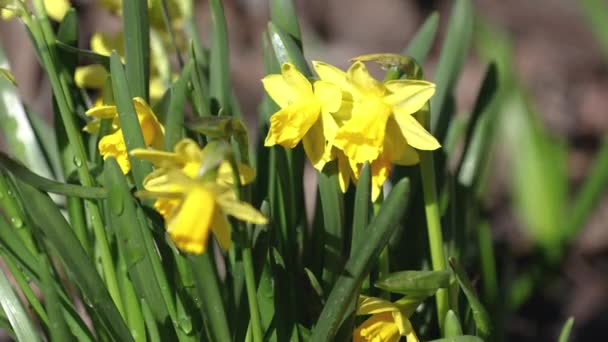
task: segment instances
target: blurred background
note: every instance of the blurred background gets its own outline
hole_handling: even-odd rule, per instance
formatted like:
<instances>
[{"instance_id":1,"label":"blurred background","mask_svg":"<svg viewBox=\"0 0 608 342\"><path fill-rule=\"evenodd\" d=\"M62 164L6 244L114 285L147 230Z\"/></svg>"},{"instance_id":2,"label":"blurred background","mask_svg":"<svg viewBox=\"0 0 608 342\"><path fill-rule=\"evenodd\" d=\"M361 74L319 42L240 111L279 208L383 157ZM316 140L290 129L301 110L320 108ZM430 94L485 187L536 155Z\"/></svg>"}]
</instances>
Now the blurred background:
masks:
<instances>
[{"instance_id":1,"label":"blurred background","mask_svg":"<svg viewBox=\"0 0 608 342\"><path fill-rule=\"evenodd\" d=\"M472 45L456 88L455 100L458 115L466 116L472 109L493 48L493 36L501 39L501 47L508 46L509 72L519 85L546 141L563 149L563 158L543 170L564 169L567 182L566 203L585 179L608 130L608 61L576 0L512 0L508 1L474 0L474 9L481 26L476 22ZM510 303L505 316L493 318L503 321L507 340L530 341L555 340L564 321L570 316L575 316L574 340L583 341L608 339L608 276L608 197L604 193L585 223L565 244L558 257L550 262L538 262L542 257L529 218L518 209L517 181L511 177L514 162L525 145L499 135L494 144L491 167L483 200L495 244L497 269L500 286L499 296L508 298ZM343 68L347 68L349 58L366 53L400 52L429 14L438 11L440 23L438 37L424 67L425 77L432 80L453 1L425 0L296 0L304 41L305 53L309 60L322 60ZM265 0L225 0L224 4L229 27L232 81L243 112L252 128L256 127L257 107L264 93L259 80L263 77L261 36L266 27L269 11ZM9 60L22 97L27 105L50 120L52 114L50 86L43 75L22 25L15 20L0 23L0 39ZM88 48L86 44L94 31L118 31L121 21L99 8L94 0L73 0L81 19L81 47ZM198 1L197 10L199 32L205 41L209 18L205 1ZM476 271L473 266L468 272L476 280ZM568 209L562 208L561 217L568 217ZM500 111L502 116L509 116L509 109Z\"/></svg>"}]
</instances>

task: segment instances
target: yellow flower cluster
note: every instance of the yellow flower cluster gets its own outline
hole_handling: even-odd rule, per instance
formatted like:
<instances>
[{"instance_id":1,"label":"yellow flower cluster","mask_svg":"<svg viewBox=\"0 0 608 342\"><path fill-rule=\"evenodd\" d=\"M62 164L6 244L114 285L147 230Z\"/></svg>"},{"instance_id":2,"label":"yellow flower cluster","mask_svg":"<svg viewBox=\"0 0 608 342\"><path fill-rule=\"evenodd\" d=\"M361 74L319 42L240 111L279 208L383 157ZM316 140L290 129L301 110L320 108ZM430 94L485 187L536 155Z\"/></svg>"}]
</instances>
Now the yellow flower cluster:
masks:
<instances>
[{"instance_id":1,"label":"yellow flower cluster","mask_svg":"<svg viewBox=\"0 0 608 342\"><path fill-rule=\"evenodd\" d=\"M417 150L434 150L440 147L439 142L412 116L423 107L435 92L435 84L421 80L396 80L381 82L373 78L363 62L355 61L346 72L326 63L313 61L313 66L319 79L311 82L292 64L286 63L281 66L281 74L268 75L262 81L264 88L281 109L270 117L270 127L264 146L280 145L286 148L293 148L301 141L308 158L316 169L321 170L328 161L337 160L341 190L345 192L351 181L357 182L362 163L370 162L372 170L372 199L376 200L383 184L390 174L391 165L413 165L419 162Z\"/></svg>"},{"instance_id":2,"label":"yellow flower cluster","mask_svg":"<svg viewBox=\"0 0 608 342\"><path fill-rule=\"evenodd\" d=\"M264 224L268 222L264 216L249 204L238 200L233 185L233 172L228 161L221 161L216 170L206 157L213 145L209 144L202 150L191 139L184 139L175 146L174 153L147 149L135 149L130 153L135 157L152 162L156 169L144 179L145 190L141 195L157 198L154 207L165 219L167 231L177 247L185 252L197 254L204 253L207 248L209 235L212 231L220 246L225 250L229 249L231 244L231 229L226 214L241 220L257 224ZM255 176L254 170L246 165L239 165L240 182L244 185L252 181Z\"/></svg>"},{"instance_id":3,"label":"yellow flower cluster","mask_svg":"<svg viewBox=\"0 0 608 342\"><path fill-rule=\"evenodd\" d=\"M409 319L422 300L405 298L394 303L380 298L364 296L363 295L359 298L356 315L372 315L368 319L361 324L353 333L353 342L359 342L368 341L399 342L402 336L406 337L407 342L418 342L419 340L413 328Z\"/></svg>"}]
</instances>

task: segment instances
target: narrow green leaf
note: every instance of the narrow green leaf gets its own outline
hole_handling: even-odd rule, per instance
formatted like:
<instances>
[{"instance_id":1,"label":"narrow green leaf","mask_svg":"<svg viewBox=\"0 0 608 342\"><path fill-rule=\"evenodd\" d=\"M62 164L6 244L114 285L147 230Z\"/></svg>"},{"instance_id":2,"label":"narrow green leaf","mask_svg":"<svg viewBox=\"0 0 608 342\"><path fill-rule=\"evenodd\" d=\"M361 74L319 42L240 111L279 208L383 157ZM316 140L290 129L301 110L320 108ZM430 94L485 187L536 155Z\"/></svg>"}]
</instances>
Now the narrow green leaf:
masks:
<instances>
[{"instance_id":1,"label":"narrow green leaf","mask_svg":"<svg viewBox=\"0 0 608 342\"><path fill-rule=\"evenodd\" d=\"M574 323L574 318L570 317L565 323L560 333L559 337L558 342L567 342L570 340L570 336Z\"/></svg>"},{"instance_id":2,"label":"narrow green leaf","mask_svg":"<svg viewBox=\"0 0 608 342\"><path fill-rule=\"evenodd\" d=\"M434 78L437 87L435 94L431 100L431 131L437 137L439 141L443 141L447 129L447 125L450 119L447 112L443 108L452 92L469 51L469 47L471 42L474 22L473 11L470 0L458 0L454 2L449 23L446 31L447 33L441 49L442 52L440 56Z\"/></svg>"},{"instance_id":3,"label":"narrow green leaf","mask_svg":"<svg viewBox=\"0 0 608 342\"><path fill-rule=\"evenodd\" d=\"M318 319L312 335L311 341L331 341L336 333L349 305L367 273L380 254L397 227L407 208L409 201L409 180L405 178L395 185L376 217L372 221L367 229L369 233L368 238L356 245L356 252L347 262L330 293L325 306Z\"/></svg>"},{"instance_id":4,"label":"narrow green leaf","mask_svg":"<svg viewBox=\"0 0 608 342\"><path fill-rule=\"evenodd\" d=\"M229 52L227 26L222 1L218 0L210 0L209 5L211 17L211 41L210 70L210 95L218 101L219 108L223 109L225 113L232 114L232 110L230 106L231 98L230 70L229 65Z\"/></svg>"},{"instance_id":5,"label":"narrow green leaf","mask_svg":"<svg viewBox=\"0 0 608 342\"><path fill-rule=\"evenodd\" d=\"M31 124L38 142L41 147L48 165L50 166L55 179L59 180L63 180L63 176L61 160L57 138L57 133L54 131L52 126L48 123L37 113L28 110L26 113Z\"/></svg>"},{"instance_id":6,"label":"narrow green leaf","mask_svg":"<svg viewBox=\"0 0 608 342\"><path fill-rule=\"evenodd\" d=\"M43 259L42 276L41 288L43 294L48 317L52 317L52 320L50 320L48 326L50 334L50 340L55 341L73 341L74 339L67 328L67 324L64 318L60 301L55 284L55 279L53 279L51 272L52 268L49 262Z\"/></svg>"},{"instance_id":7,"label":"narrow green leaf","mask_svg":"<svg viewBox=\"0 0 608 342\"><path fill-rule=\"evenodd\" d=\"M11 72L10 70L3 68L0 67L0 77L1 77L8 81L14 86L16 87L17 85L16 80L14 76Z\"/></svg>"},{"instance_id":8,"label":"narrow green leaf","mask_svg":"<svg viewBox=\"0 0 608 342\"><path fill-rule=\"evenodd\" d=\"M13 291L6 273L0 271L0 306L6 315L16 336L18 341L40 341L40 336L36 333L37 329L14 291Z\"/></svg>"},{"instance_id":9,"label":"narrow green leaf","mask_svg":"<svg viewBox=\"0 0 608 342\"><path fill-rule=\"evenodd\" d=\"M56 182L33 173L23 166L13 160L2 152L0 152L0 167L10 173L15 177L22 181L27 183L41 190L48 192L83 198L100 199L107 197L107 192L104 188L84 186Z\"/></svg>"},{"instance_id":10,"label":"narrow green leaf","mask_svg":"<svg viewBox=\"0 0 608 342\"><path fill-rule=\"evenodd\" d=\"M428 341L429 342L484 342L484 340L483 339L476 336L468 335L460 335L462 336L457 336L446 338L439 339Z\"/></svg>"},{"instance_id":11,"label":"narrow green leaf","mask_svg":"<svg viewBox=\"0 0 608 342\"><path fill-rule=\"evenodd\" d=\"M292 0L271 0L269 5L270 7L270 13L271 21L296 40L297 43L301 45L302 39L297 15L296 14L294 3Z\"/></svg>"},{"instance_id":12,"label":"narrow green leaf","mask_svg":"<svg viewBox=\"0 0 608 342\"><path fill-rule=\"evenodd\" d=\"M577 2L583 15L585 16L585 21L589 26L602 47L604 54L608 57L608 8L604 0L582 0Z\"/></svg>"},{"instance_id":13,"label":"narrow green leaf","mask_svg":"<svg viewBox=\"0 0 608 342\"><path fill-rule=\"evenodd\" d=\"M71 45L65 42L57 40L55 43L59 51L65 52L69 55L78 57L79 61L87 59L86 60L93 64L100 64L106 68L106 70L110 70L110 57L96 53L90 50L78 48Z\"/></svg>"},{"instance_id":14,"label":"narrow green leaf","mask_svg":"<svg viewBox=\"0 0 608 342\"><path fill-rule=\"evenodd\" d=\"M365 236L365 228L368 226L370 218L370 210L372 205L371 200L371 168L370 164L366 162L361 169L355 195L355 202L353 212L352 237L350 254L351 256L355 253L355 248Z\"/></svg>"},{"instance_id":15,"label":"narrow green leaf","mask_svg":"<svg viewBox=\"0 0 608 342\"><path fill-rule=\"evenodd\" d=\"M344 261L343 256L344 240L344 209L343 196L339 186L339 178L337 166L337 162L333 161L326 165L323 171L317 173L318 186L325 230L324 233L324 248L322 281L324 289L330 289L336 277L342 268Z\"/></svg>"},{"instance_id":16,"label":"narrow green leaf","mask_svg":"<svg viewBox=\"0 0 608 342\"><path fill-rule=\"evenodd\" d=\"M310 282L310 284L318 297L322 299L323 297L324 299L324 293L323 288L321 284L312 271L307 268L303 268Z\"/></svg>"},{"instance_id":17,"label":"narrow green leaf","mask_svg":"<svg viewBox=\"0 0 608 342\"><path fill-rule=\"evenodd\" d=\"M108 205L110 212L109 216L116 235L119 247L124 256L128 273L139 296L148 302L154 304L151 309L158 322L164 322L169 316L168 305L163 297L161 290L161 283L166 283L166 280L158 279L156 274L152 271L154 259L159 262L159 257L155 249L148 249L145 240L151 239L150 230L146 227L142 227L138 218L136 206L125 178L114 158L108 158L105 163L104 172L105 185L109 187Z\"/></svg>"},{"instance_id":18,"label":"narrow green leaf","mask_svg":"<svg viewBox=\"0 0 608 342\"><path fill-rule=\"evenodd\" d=\"M288 62L294 64L300 72L307 76L311 76L312 75L302 51L293 37L292 37L280 27L276 26L273 22L268 23L268 33L271 45L279 65Z\"/></svg>"},{"instance_id":19,"label":"narrow green leaf","mask_svg":"<svg viewBox=\"0 0 608 342\"><path fill-rule=\"evenodd\" d=\"M462 328L458 317L454 311L449 310L446 315L444 322L444 338L450 338L460 336L462 335Z\"/></svg>"},{"instance_id":20,"label":"narrow green leaf","mask_svg":"<svg viewBox=\"0 0 608 342\"><path fill-rule=\"evenodd\" d=\"M449 261L451 267L458 282L468 301L473 314L474 321L478 330L478 335L484 339L489 338L492 332L492 325L490 317L487 311L478 298L467 275L454 258L450 258Z\"/></svg>"},{"instance_id":21,"label":"narrow green leaf","mask_svg":"<svg viewBox=\"0 0 608 342\"><path fill-rule=\"evenodd\" d=\"M209 326L212 341L230 341L231 337L228 320L222 299L219 280L217 276L210 250L204 254L190 257L191 266L197 288L201 298L201 308L202 314Z\"/></svg>"},{"instance_id":22,"label":"narrow green leaf","mask_svg":"<svg viewBox=\"0 0 608 342\"><path fill-rule=\"evenodd\" d=\"M210 109L209 89L207 80L203 68L202 58L195 50L194 44L191 43L188 51L190 60L194 61L193 68L191 75L192 88L191 95L191 101L195 110L195 114L199 116L207 116L211 114Z\"/></svg>"},{"instance_id":23,"label":"narrow green leaf","mask_svg":"<svg viewBox=\"0 0 608 342\"><path fill-rule=\"evenodd\" d=\"M193 61L190 61L183 69L179 79L174 83L170 89L171 94L171 98L169 106L168 114L165 118L164 124L165 130L165 136L164 147L166 151L172 151L174 147L183 136L183 131L185 108L186 93L188 79L190 78L193 65Z\"/></svg>"},{"instance_id":24,"label":"narrow green leaf","mask_svg":"<svg viewBox=\"0 0 608 342\"><path fill-rule=\"evenodd\" d=\"M73 8L70 8L61 22L57 34L57 40L71 47L78 47L79 35L79 24L76 12ZM70 75L73 75L75 69L78 64L78 55L76 54L70 53L64 50L58 49L57 53L61 61L62 66L66 69Z\"/></svg>"},{"instance_id":25,"label":"narrow green leaf","mask_svg":"<svg viewBox=\"0 0 608 342\"><path fill-rule=\"evenodd\" d=\"M72 280L78 285L91 309L98 319L101 325L113 340L120 341L132 341L131 336L116 306L112 300L105 286L103 281L97 273L95 267L88 257L71 229L58 209L49 197L25 183L18 183L18 187L22 197L27 198L28 202L27 210L32 220L59 254L61 260L72 276Z\"/></svg>"},{"instance_id":26,"label":"narrow green leaf","mask_svg":"<svg viewBox=\"0 0 608 342\"><path fill-rule=\"evenodd\" d=\"M111 57L111 65L112 85L114 97L119 115L119 119L125 142L128 151L138 148L145 148L145 144L142 133L137 114L132 101L133 98L138 96L131 96L138 93L132 93L119 57L114 51ZM137 188L141 190L144 177L152 171L152 167L149 162L130 157L131 168ZM126 0L124 3L130 2Z\"/></svg>"},{"instance_id":27,"label":"narrow green leaf","mask_svg":"<svg viewBox=\"0 0 608 342\"><path fill-rule=\"evenodd\" d=\"M425 21L410 41L407 47L403 50L403 54L413 57L420 65L424 64L427 56L433 44L437 31L439 20L439 15L437 12L433 12Z\"/></svg>"},{"instance_id":28,"label":"narrow green leaf","mask_svg":"<svg viewBox=\"0 0 608 342\"><path fill-rule=\"evenodd\" d=\"M387 291L409 295L413 295L433 293L438 289L448 287L450 278L450 272L446 270L444 271L403 271L392 273L378 280L374 285L377 287Z\"/></svg>"},{"instance_id":29,"label":"narrow green leaf","mask_svg":"<svg viewBox=\"0 0 608 342\"><path fill-rule=\"evenodd\" d=\"M150 37L148 21L148 8L146 0L132 0L128 1L122 1L123 16L124 42L126 73L132 97L141 97L148 102L149 88L150 50ZM116 86L113 84L114 88L116 92ZM114 79L114 70L112 73Z\"/></svg>"}]
</instances>

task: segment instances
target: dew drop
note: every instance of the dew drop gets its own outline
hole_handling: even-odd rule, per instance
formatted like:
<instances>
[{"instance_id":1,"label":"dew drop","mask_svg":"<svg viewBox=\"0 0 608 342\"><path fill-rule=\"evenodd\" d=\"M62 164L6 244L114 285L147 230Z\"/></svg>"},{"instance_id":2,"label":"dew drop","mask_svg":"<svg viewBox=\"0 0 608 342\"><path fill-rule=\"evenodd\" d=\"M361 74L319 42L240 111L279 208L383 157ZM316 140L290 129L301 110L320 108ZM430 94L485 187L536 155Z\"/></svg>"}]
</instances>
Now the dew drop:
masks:
<instances>
[{"instance_id":1,"label":"dew drop","mask_svg":"<svg viewBox=\"0 0 608 342\"><path fill-rule=\"evenodd\" d=\"M78 168L82 167L83 164L81 159L77 157L74 157L73 160L74 165Z\"/></svg>"},{"instance_id":2,"label":"dew drop","mask_svg":"<svg viewBox=\"0 0 608 342\"><path fill-rule=\"evenodd\" d=\"M23 222L20 218L16 217L12 217L11 220L12 225L16 228L22 228L23 226Z\"/></svg>"}]
</instances>

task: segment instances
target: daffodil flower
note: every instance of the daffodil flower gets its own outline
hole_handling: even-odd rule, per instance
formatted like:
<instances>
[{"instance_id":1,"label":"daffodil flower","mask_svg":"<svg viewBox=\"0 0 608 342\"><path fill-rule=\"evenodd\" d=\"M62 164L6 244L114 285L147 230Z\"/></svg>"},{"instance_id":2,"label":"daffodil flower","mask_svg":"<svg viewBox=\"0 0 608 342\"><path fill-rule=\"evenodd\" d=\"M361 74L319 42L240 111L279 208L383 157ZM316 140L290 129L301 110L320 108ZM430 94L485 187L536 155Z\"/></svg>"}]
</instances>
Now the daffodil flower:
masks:
<instances>
[{"instance_id":1,"label":"daffodil flower","mask_svg":"<svg viewBox=\"0 0 608 342\"><path fill-rule=\"evenodd\" d=\"M115 158L124 174L127 174L130 170L130 164L123 135L118 118L118 114L116 106L103 105L94 107L87 111L86 115L95 119L85 126L83 130L92 133L98 133L101 119L112 119L113 132L101 138L98 146L100 154L106 159L111 156ZM161 148L164 138L164 129L151 109L143 99L136 97L133 101L144 140L145 145L157 148Z\"/></svg>"},{"instance_id":2,"label":"daffodil flower","mask_svg":"<svg viewBox=\"0 0 608 342\"><path fill-rule=\"evenodd\" d=\"M441 146L438 142L412 115L421 109L435 92L435 85L429 82L418 80L395 80L384 83L375 80L369 73L365 65L358 60L348 70L345 74L333 73L328 76L322 77L335 84L349 82L348 90L352 94L353 106L351 116L337 131L333 144L343 150L346 155L356 163L376 160L384 152L383 158L390 160L396 164L409 165L417 163L417 154L412 148L423 150L435 150Z\"/></svg>"},{"instance_id":3,"label":"daffodil flower","mask_svg":"<svg viewBox=\"0 0 608 342\"><path fill-rule=\"evenodd\" d=\"M338 86L324 81L317 81L313 84L290 63L284 63L281 68L281 74L274 74L266 76L262 81L265 89L269 95L281 109L270 117L270 126L268 134L265 140L265 146L281 145L286 148L293 148L302 141L307 157L316 169L321 170L330 157L332 144L327 142L332 140L337 128L337 124L332 115L340 109L342 101L342 94Z\"/></svg>"},{"instance_id":4,"label":"daffodil flower","mask_svg":"<svg viewBox=\"0 0 608 342\"><path fill-rule=\"evenodd\" d=\"M406 337L408 342L417 342L419 341L411 324L409 318L421 302L419 299L413 299L405 298L394 303L385 300L380 298L364 296L359 297L356 315L373 315L362 323L353 333L353 342L365 341L384 342L398 342L402 336Z\"/></svg>"},{"instance_id":5,"label":"daffodil flower","mask_svg":"<svg viewBox=\"0 0 608 342\"><path fill-rule=\"evenodd\" d=\"M133 156L153 162L157 169L145 178L143 184L146 191L139 195L156 198L155 208L165 219L167 231L177 247L188 253L198 254L206 252L209 236L212 231L220 246L225 250L229 249L231 244L231 231L225 215L232 216L241 220L257 224L267 223L267 219L248 203L242 202L237 199L234 188L231 184L232 171L222 170L225 163L220 163L217 171L217 175L209 179L204 172L205 158L207 154L206 149L200 150L194 141L185 139L176 145L175 152L168 152L137 149L132 151ZM241 176L241 182L245 183L251 180L250 176Z\"/></svg>"}]
</instances>

